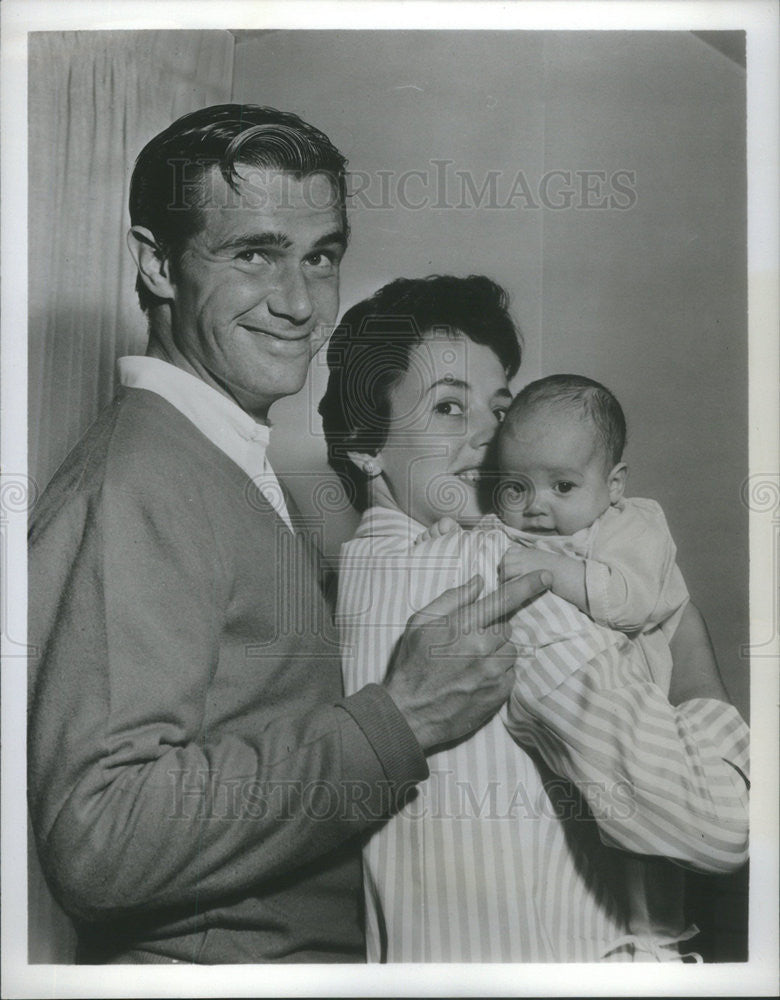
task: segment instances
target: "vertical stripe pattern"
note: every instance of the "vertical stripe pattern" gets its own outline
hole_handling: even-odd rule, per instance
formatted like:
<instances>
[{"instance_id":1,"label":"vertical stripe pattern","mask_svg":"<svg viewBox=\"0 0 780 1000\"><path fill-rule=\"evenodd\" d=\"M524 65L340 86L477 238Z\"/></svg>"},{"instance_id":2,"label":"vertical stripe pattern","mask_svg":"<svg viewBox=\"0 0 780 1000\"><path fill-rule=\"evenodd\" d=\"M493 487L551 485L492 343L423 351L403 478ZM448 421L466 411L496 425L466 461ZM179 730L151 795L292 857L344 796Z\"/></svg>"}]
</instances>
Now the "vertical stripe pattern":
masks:
<instances>
[{"instance_id":1,"label":"vertical stripe pattern","mask_svg":"<svg viewBox=\"0 0 780 1000\"><path fill-rule=\"evenodd\" d=\"M744 836L740 839L747 743L745 725L731 707L703 699L674 709L649 680L645 663L622 635L596 625L566 602L547 593L523 610L513 621L514 642L535 649L534 659L520 657L510 707L462 743L429 756L430 776L410 803L372 836L364 851L369 961L630 961L639 955L631 923L632 893L643 891L644 877L633 876L624 848L643 854L662 854L707 870L728 870L744 857ZM397 511L375 508L365 514L355 538L342 548L337 614L343 642L346 693L382 679L395 644L409 617L444 591L480 571L489 590L496 586L497 567L509 541L500 530L461 532L415 545L422 528Z\"/></svg>"}]
</instances>

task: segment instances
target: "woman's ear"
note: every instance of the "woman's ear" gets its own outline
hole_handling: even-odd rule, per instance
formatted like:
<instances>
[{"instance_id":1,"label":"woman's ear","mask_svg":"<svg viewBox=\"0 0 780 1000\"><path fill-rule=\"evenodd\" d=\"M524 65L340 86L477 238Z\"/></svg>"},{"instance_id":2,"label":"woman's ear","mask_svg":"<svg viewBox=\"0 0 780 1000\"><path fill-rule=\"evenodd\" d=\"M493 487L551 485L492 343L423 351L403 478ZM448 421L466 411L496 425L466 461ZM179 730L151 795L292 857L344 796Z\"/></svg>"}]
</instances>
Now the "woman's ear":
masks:
<instances>
[{"instance_id":1,"label":"woman's ear","mask_svg":"<svg viewBox=\"0 0 780 1000\"><path fill-rule=\"evenodd\" d=\"M627 479L627 464L621 462L614 466L610 472L607 479L610 504L615 504L623 497Z\"/></svg>"},{"instance_id":2,"label":"woman's ear","mask_svg":"<svg viewBox=\"0 0 780 1000\"><path fill-rule=\"evenodd\" d=\"M382 467L381 460L378 456L360 452L347 451L347 456L351 462L363 472L369 478L374 478L378 476L382 473Z\"/></svg>"},{"instance_id":3,"label":"woman's ear","mask_svg":"<svg viewBox=\"0 0 780 1000\"><path fill-rule=\"evenodd\" d=\"M134 226L128 231L127 238L128 246L142 280L149 291L159 298L164 299L169 299L173 297L173 286L170 279L170 266L169 261L162 249L158 245L153 234L148 228L141 226Z\"/></svg>"}]
</instances>

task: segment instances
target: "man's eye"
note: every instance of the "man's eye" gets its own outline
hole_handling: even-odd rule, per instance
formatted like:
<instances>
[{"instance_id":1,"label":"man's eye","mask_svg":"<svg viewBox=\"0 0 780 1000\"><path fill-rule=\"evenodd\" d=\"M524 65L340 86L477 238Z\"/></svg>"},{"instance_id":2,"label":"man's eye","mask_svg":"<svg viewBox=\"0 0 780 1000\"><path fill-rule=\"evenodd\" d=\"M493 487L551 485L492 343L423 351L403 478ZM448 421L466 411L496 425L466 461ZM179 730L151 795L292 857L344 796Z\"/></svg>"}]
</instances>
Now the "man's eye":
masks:
<instances>
[{"instance_id":1,"label":"man's eye","mask_svg":"<svg viewBox=\"0 0 780 1000\"><path fill-rule=\"evenodd\" d=\"M461 416L465 413L463 406L457 401L452 400L450 401L442 401L436 404L434 408L434 412L447 416Z\"/></svg>"},{"instance_id":2,"label":"man's eye","mask_svg":"<svg viewBox=\"0 0 780 1000\"><path fill-rule=\"evenodd\" d=\"M575 486L575 484L571 482L567 481L563 481L555 484L554 488L557 493L564 495L570 493Z\"/></svg>"},{"instance_id":3,"label":"man's eye","mask_svg":"<svg viewBox=\"0 0 780 1000\"><path fill-rule=\"evenodd\" d=\"M249 263L256 263L266 258L263 251L255 249L248 249L238 253L235 258L241 261Z\"/></svg>"},{"instance_id":4,"label":"man's eye","mask_svg":"<svg viewBox=\"0 0 780 1000\"><path fill-rule=\"evenodd\" d=\"M309 266L319 271L331 271L335 269L336 261L333 255L329 253L318 251L305 258L305 263Z\"/></svg>"},{"instance_id":5,"label":"man's eye","mask_svg":"<svg viewBox=\"0 0 780 1000\"><path fill-rule=\"evenodd\" d=\"M495 417L498 424L502 424L506 418L507 410L504 408L498 408L493 411Z\"/></svg>"}]
</instances>

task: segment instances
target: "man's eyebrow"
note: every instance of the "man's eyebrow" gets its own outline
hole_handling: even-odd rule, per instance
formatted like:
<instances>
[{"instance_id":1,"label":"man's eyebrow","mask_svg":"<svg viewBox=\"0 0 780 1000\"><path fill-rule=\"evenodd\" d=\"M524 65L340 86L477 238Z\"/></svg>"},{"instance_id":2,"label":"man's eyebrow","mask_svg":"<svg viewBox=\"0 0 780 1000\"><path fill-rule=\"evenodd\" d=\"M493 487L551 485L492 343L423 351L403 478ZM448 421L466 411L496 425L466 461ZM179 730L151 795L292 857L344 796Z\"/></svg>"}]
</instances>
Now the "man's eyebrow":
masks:
<instances>
[{"instance_id":1,"label":"man's eyebrow","mask_svg":"<svg viewBox=\"0 0 780 1000\"><path fill-rule=\"evenodd\" d=\"M502 389L497 390L494 396L505 398L512 399L512 394L509 390L505 388L500 388Z\"/></svg>"},{"instance_id":2,"label":"man's eyebrow","mask_svg":"<svg viewBox=\"0 0 780 1000\"><path fill-rule=\"evenodd\" d=\"M317 249L329 245L338 245L345 249L347 245L347 238L345 233L342 229L338 229L319 237L313 244L312 249Z\"/></svg>"},{"instance_id":3,"label":"man's eyebrow","mask_svg":"<svg viewBox=\"0 0 780 1000\"><path fill-rule=\"evenodd\" d=\"M284 250L290 249L294 244L285 233L274 231L263 231L263 232L239 234L231 237L216 247L216 251L239 251L251 248L262 248ZM338 245L345 249L347 245L346 235L342 230L335 230L318 238L312 245L311 250L315 250L325 246Z\"/></svg>"},{"instance_id":4,"label":"man's eyebrow","mask_svg":"<svg viewBox=\"0 0 780 1000\"><path fill-rule=\"evenodd\" d=\"M262 247L272 249L288 249L292 245L289 237L282 233L271 231L240 234L231 237L218 245L215 249L219 251L241 250L253 247Z\"/></svg>"}]
</instances>

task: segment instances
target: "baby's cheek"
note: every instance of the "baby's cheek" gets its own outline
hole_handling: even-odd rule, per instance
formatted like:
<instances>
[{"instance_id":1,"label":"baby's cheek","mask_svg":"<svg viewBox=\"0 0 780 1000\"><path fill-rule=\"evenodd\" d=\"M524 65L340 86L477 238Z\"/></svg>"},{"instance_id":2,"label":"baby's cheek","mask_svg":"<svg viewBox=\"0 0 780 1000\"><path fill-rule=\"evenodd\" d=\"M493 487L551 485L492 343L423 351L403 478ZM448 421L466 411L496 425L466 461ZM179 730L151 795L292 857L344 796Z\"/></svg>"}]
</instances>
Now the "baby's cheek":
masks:
<instances>
[{"instance_id":1,"label":"baby's cheek","mask_svg":"<svg viewBox=\"0 0 780 1000\"><path fill-rule=\"evenodd\" d=\"M516 491L500 488L496 489L495 510L502 522L512 527L522 528L523 514L527 505L525 497Z\"/></svg>"}]
</instances>

